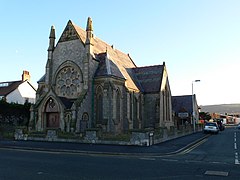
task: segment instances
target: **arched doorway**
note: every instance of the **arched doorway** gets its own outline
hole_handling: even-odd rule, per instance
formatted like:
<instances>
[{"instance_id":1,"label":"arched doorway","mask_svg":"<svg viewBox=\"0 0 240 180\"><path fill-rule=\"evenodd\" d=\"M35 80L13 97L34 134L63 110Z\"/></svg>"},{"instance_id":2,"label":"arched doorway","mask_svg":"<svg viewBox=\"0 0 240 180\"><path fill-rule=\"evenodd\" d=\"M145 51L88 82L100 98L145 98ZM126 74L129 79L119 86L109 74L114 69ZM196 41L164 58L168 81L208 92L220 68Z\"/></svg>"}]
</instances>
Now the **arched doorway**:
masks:
<instances>
[{"instance_id":1,"label":"arched doorway","mask_svg":"<svg viewBox=\"0 0 240 180\"><path fill-rule=\"evenodd\" d=\"M46 128L58 128L60 127L59 114L59 110L58 106L55 101L54 99L50 98L49 99L46 104L45 106L46 122Z\"/></svg>"}]
</instances>

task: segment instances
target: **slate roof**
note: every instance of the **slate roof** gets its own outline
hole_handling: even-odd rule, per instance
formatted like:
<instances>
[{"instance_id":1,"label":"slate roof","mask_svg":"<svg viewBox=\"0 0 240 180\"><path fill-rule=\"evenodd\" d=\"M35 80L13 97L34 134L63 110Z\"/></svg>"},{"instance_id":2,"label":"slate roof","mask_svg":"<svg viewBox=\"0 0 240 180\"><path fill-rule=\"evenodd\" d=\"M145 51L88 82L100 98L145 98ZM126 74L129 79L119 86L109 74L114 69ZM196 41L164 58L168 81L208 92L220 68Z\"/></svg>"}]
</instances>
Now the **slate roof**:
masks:
<instances>
[{"instance_id":1,"label":"slate roof","mask_svg":"<svg viewBox=\"0 0 240 180\"><path fill-rule=\"evenodd\" d=\"M132 68L136 67L136 66L129 55L130 54L126 54L114 48L110 45L98 38L99 37L94 36L93 41L94 46L93 49L93 53L96 55L103 53L107 51L108 54L111 59L110 59L118 68L126 80L125 84L127 88L139 91L138 87L136 86L131 77L128 73L126 69L128 68ZM76 25L70 21L70 22L73 26L78 34L82 42L85 43L86 39L86 31Z\"/></svg>"},{"instance_id":2,"label":"slate roof","mask_svg":"<svg viewBox=\"0 0 240 180\"><path fill-rule=\"evenodd\" d=\"M132 76L135 82L140 90L145 93L151 93L160 92L160 88L162 80L163 73L164 67L163 65L156 65L154 66L150 66L134 68L128 70L129 72Z\"/></svg>"},{"instance_id":3,"label":"slate roof","mask_svg":"<svg viewBox=\"0 0 240 180\"><path fill-rule=\"evenodd\" d=\"M193 110L192 105L192 95L184 95L182 96L172 96L172 110L176 112L177 113L181 112L185 112L192 113Z\"/></svg>"},{"instance_id":4,"label":"slate roof","mask_svg":"<svg viewBox=\"0 0 240 180\"><path fill-rule=\"evenodd\" d=\"M16 81L2 82L0 84L4 84L6 83L9 85L7 86L3 86L1 87L0 85L0 96L6 96L16 89L17 89L18 86L24 82L20 80L21 81Z\"/></svg>"},{"instance_id":5,"label":"slate roof","mask_svg":"<svg viewBox=\"0 0 240 180\"><path fill-rule=\"evenodd\" d=\"M116 64L114 64L114 62L110 60L110 58L107 53L101 53L96 56L97 60L99 60L99 65L97 71L96 69L95 77L104 77L108 76L120 78L125 79L121 72Z\"/></svg>"},{"instance_id":6,"label":"slate roof","mask_svg":"<svg viewBox=\"0 0 240 180\"><path fill-rule=\"evenodd\" d=\"M46 74L45 74L39 79L38 83L43 82L45 82Z\"/></svg>"},{"instance_id":7,"label":"slate roof","mask_svg":"<svg viewBox=\"0 0 240 180\"><path fill-rule=\"evenodd\" d=\"M66 108L66 109L70 109L72 106L75 100L74 98L74 100L63 97L59 97L61 101L64 105Z\"/></svg>"}]
</instances>

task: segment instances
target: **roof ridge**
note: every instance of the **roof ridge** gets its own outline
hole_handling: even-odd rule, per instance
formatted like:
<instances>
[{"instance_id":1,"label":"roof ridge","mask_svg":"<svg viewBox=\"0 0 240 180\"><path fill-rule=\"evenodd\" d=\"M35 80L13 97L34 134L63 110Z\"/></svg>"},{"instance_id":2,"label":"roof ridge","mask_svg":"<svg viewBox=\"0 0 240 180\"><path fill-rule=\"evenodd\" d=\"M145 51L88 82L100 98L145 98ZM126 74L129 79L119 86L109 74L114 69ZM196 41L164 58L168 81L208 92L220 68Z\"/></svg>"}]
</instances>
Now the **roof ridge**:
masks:
<instances>
[{"instance_id":1,"label":"roof ridge","mask_svg":"<svg viewBox=\"0 0 240 180\"><path fill-rule=\"evenodd\" d=\"M138 69L140 68L144 68L155 67L159 67L164 65L159 64L158 65L154 65L144 66L134 67ZM133 67L133 69L134 69L134 68Z\"/></svg>"},{"instance_id":2,"label":"roof ridge","mask_svg":"<svg viewBox=\"0 0 240 180\"><path fill-rule=\"evenodd\" d=\"M18 80L14 81L10 81L0 82L0 84L3 83L11 83L22 82L22 80Z\"/></svg>"},{"instance_id":3,"label":"roof ridge","mask_svg":"<svg viewBox=\"0 0 240 180\"><path fill-rule=\"evenodd\" d=\"M98 37L94 32L94 40L99 41L100 41L109 47L106 48L109 50L110 50L110 49L116 52L116 53L120 53L125 55L129 57L130 59L132 58L130 58L128 53L124 53L124 52L120 50L115 48L115 46L113 49L112 45L111 45L107 42ZM86 33L86 30L85 30L81 27L76 24L72 21L71 20L72 25L76 28L78 28ZM105 51L101 52L104 53L104 52ZM134 63L132 60L133 64L134 64ZM80 34L79 36L81 37ZM77 32L78 34L78 31Z\"/></svg>"}]
</instances>

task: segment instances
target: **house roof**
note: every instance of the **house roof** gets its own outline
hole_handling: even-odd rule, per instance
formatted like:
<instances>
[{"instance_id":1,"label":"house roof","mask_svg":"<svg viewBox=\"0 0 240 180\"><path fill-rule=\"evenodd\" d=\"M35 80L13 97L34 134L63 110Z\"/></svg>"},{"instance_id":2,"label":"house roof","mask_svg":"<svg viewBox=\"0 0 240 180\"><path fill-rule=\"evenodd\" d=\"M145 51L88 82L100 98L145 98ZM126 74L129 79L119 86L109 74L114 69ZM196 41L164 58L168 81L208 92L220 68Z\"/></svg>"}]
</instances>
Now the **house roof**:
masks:
<instances>
[{"instance_id":1,"label":"house roof","mask_svg":"<svg viewBox=\"0 0 240 180\"><path fill-rule=\"evenodd\" d=\"M177 112L175 113L183 112L187 112L192 113L193 109L192 100L192 95L185 95L181 96L172 96L172 107L173 111Z\"/></svg>"},{"instance_id":2,"label":"house roof","mask_svg":"<svg viewBox=\"0 0 240 180\"><path fill-rule=\"evenodd\" d=\"M0 82L0 96L6 96L16 89L17 89L18 86L24 82L25 81L18 80L20 81L14 81L4 82Z\"/></svg>"},{"instance_id":3,"label":"house roof","mask_svg":"<svg viewBox=\"0 0 240 180\"><path fill-rule=\"evenodd\" d=\"M96 69L95 77L103 77L108 76L120 78L125 79L118 67L114 62L110 60L110 58L107 53L101 53L96 56L99 61L99 65L97 71Z\"/></svg>"},{"instance_id":4,"label":"house roof","mask_svg":"<svg viewBox=\"0 0 240 180\"><path fill-rule=\"evenodd\" d=\"M129 69L129 71L133 78L139 89L144 92L147 93L159 92L162 80L164 65L154 65L156 66L151 66L141 67Z\"/></svg>"},{"instance_id":5,"label":"house roof","mask_svg":"<svg viewBox=\"0 0 240 180\"><path fill-rule=\"evenodd\" d=\"M19 87L22 83L27 82L29 85L30 86L36 91L35 87L29 82L26 80L24 81L21 80L17 81L12 81L4 82L0 82L0 96L6 96Z\"/></svg>"}]
</instances>

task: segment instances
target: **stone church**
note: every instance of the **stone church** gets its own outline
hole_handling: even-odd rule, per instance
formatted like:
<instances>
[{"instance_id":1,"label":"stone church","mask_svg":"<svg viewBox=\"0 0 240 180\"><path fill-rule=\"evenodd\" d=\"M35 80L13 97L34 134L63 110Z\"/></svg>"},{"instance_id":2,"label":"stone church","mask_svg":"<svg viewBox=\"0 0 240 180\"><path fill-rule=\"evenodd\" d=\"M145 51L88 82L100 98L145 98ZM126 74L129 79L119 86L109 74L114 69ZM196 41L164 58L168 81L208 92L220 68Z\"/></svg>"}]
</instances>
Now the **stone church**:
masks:
<instances>
[{"instance_id":1,"label":"stone church","mask_svg":"<svg viewBox=\"0 0 240 180\"><path fill-rule=\"evenodd\" d=\"M49 40L48 57L44 76L38 82L38 87L36 95L36 102L31 109L31 114L30 125L32 129L39 131L43 131L47 129L57 129L66 132L84 132L88 129L100 129L104 132L118 134L126 132L130 130L149 129L153 129L161 127L168 127L173 126L172 116L171 93L165 64L152 66L138 67L136 65L129 55L118 50L95 36L93 32L93 26L91 18L87 19L86 31L76 25L71 21L68 22L60 38L56 44L55 29L52 25L50 32Z\"/></svg>"}]
</instances>

